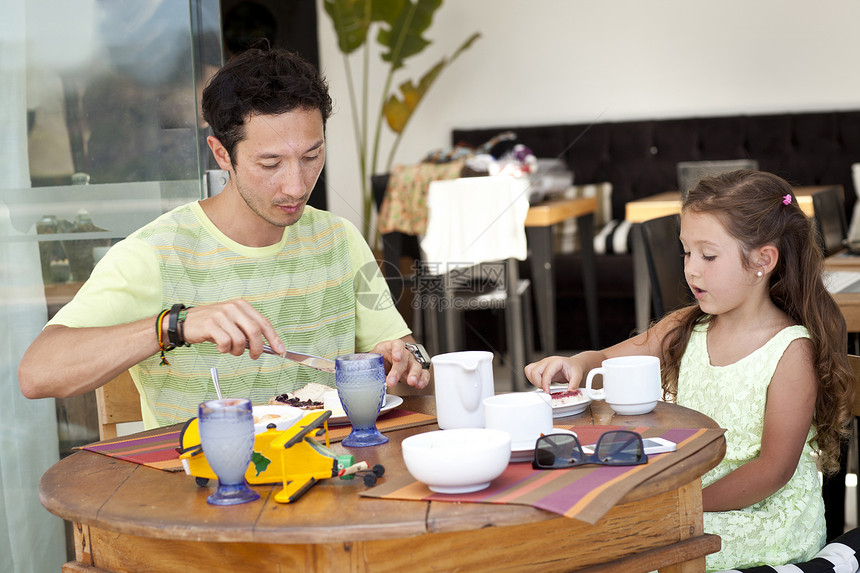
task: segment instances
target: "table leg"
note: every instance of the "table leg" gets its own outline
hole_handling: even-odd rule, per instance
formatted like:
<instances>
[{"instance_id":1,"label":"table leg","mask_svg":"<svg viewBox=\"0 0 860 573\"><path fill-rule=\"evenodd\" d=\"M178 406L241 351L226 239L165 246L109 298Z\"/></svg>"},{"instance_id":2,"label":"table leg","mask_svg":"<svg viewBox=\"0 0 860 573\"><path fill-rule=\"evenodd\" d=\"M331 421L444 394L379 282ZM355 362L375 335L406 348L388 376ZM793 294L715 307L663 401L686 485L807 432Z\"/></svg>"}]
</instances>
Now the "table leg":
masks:
<instances>
[{"instance_id":1,"label":"table leg","mask_svg":"<svg viewBox=\"0 0 860 573\"><path fill-rule=\"evenodd\" d=\"M541 341L542 352L545 357L554 354L556 345L555 314L555 287L552 257L553 253L552 226L541 226L539 227L526 227L527 238L531 253L530 259L531 277L537 312L537 320Z\"/></svg>"},{"instance_id":2,"label":"table leg","mask_svg":"<svg viewBox=\"0 0 860 573\"><path fill-rule=\"evenodd\" d=\"M679 529L681 541L698 538L704 535L701 479L697 479L678 489L678 502L680 522ZM659 573L703 573L706 568L706 560L704 555L696 556L684 561L685 556L682 551L679 555L680 562L659 568Z\"/></svg>"},{"instance_id":3,"label":"table leg","mask_svg":"<svg viewBox=\"0 0 860 573\"><path fill-rule=\"evenodd\" d=\"M644 332L648 328L651 317L651 289L648 272L641 224L633 224L630 231L632 235L632 252L634 279L635 324L638 332Z\"/></svg>"},{"instance_id":4,"label":"table leg","mask_svg":"<svg viewBox=\"0 0 860 573\"><path fill-rule=\"evenodd\" d=\"M599 339L598 306L596 278L596 271L593 240L594 234L594 213L589 213L577 217L577 226L582 264L582 277L592 349L600 349Z\"/></svg>"},{"instance_id":5,"label":"table leg","mask_svg":"<svg viewBox=\"0 0 860 573\"><path fill-rule=\"evenodd\" d=\"M525 333L523 306L524 302L519 294L519 275L517 267L518 263L516 259L512 258L505 261L507 298L505 311L506 331L506 338L510 360L511 378L513 389L517 392L521 387L524 391L528 385L524 375L524 369L526 364L529 338Z\"/></svg>"},{"instance_id":6,"label":"table leg","mask_svg":"<svg viewBox=\"0 0 860 573\"><path fill-rule=\"evenodd\" d=\"M75 558L77 563L89 566L94 564L91 552L93 543L90 534L90 527L81 523L75 522L72 524L74 536L74 540Z\"/></svg>"}]
</instances>

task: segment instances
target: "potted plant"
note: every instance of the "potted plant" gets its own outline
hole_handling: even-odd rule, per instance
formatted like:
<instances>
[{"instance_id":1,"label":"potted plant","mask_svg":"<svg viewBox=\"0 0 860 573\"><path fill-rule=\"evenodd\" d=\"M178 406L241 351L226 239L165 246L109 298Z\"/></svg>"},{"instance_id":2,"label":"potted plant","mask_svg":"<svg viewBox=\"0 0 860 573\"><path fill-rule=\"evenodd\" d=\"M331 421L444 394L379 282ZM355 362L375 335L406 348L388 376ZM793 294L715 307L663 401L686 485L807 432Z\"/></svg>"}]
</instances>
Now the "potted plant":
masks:
<instances>
[{"instance_id":1,"label":"potted plant","mask_svg":"<svg viewBox=\"0 0 860 573\"><path fill-rule=\"evenodd\" d=\"M380 165L380 140L384 118L387 126L396 134L382 172L390 171L393 158L404 131L416 109L443 69L447 67L481 35L476 32L465 40L450 57L443 57L416 81L408 79L399 84L399 94L392 89L395 75L404 65L406 59L422 52L431 43L422 36L430 26L436 10L440 8L443 0L324 0L324 7L331 20L337 35L339 49L343 55L357 144L360 168L363 216L362 234L369 240L371 231L370 224L373 199L369 177L377 172ZM375 40L382 50L380 56L388 69L372 131L368 115L371 97L369 90L370 43L367 36L375 31ZM359 48L363 48L359 93L350 58Z\"/></svg>"}]
</instances>

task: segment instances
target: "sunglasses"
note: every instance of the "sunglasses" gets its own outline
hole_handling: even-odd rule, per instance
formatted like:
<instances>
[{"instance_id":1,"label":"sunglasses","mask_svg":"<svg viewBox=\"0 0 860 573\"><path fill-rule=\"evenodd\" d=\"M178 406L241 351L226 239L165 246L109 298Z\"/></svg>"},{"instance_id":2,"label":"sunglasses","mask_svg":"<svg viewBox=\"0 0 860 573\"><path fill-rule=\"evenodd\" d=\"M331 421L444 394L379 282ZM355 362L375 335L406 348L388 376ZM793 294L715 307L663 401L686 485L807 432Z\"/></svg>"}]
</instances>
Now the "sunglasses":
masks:
<instances>
[{"instance_id":1,"label":"sunglasses","mask_svg":"<svg viewBox=\"0 0 860 573\"><path fill-rule=\"evenodd\" d=\"M548 434L537 439L532 465L534 469L562 469L588 464L595 464L613 466L638 465L647 463L648 459L645 453L642 438L638 433L626 430L607 431L599 438L592 453L586 453L576 436L568 434Z\"/></svg>"}]
</instances>

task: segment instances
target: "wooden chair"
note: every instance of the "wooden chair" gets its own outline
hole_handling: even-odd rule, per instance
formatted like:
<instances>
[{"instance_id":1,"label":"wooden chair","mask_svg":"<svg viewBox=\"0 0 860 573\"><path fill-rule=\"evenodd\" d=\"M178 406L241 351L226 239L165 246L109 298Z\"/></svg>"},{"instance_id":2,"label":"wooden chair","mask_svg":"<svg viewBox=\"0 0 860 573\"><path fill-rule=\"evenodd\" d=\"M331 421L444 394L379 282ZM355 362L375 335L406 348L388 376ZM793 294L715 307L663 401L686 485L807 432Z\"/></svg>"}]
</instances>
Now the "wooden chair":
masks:
<instances>
[{"instance_id":1,"label":"wooden chair","mask_svg":"<svg viewBox=\"0 0 860 573\"><path fill-rule=\"evenodd\" d=\"M680 215L674 214L648 220L641 223L641 232L647 269L651 285L653 319L659 319L672 310L690 304L691 296L685 279L684 268L683 250L679 237Z\"/></svg>"},{"instance_id":2,"label":"wooden chair","mask_svg":"<svg viewBox=\"0 0 860 573\"><path fill-rule=\"evenodd\" d=\"M781 571L814 571L822 573L832 573L849 572L854 573L857 561L857 555L860 551L860 526L838 536L830 542L816 554L812 561L804 562L786 566L757 566L750 568L731 570L736 573L777 573Z\"/></svg>"},{"instance_id":3,"label":"wooden chair","mask_svg":"<svg viewBox=\"0 0 860 573\"><path fill-rule=\"evenodd\" d=\"M845 209L844 194L841 186L835 186L812 195L814 214L814 223L818 233L818 239L826 257L830 256L843 249L848 232Z\"/></svg>"},{"instance_id":4,"label":"wooden chair","mask_svg":"<svg viewBox=\"0 0 860 573\"><path fill-rule=\"evenodd\" d=\"M852 412L854 416L860 416L860 392L856 391L860 383L860 356L849 354L848 357L850 366L853 372L855 381L855 392Z\"/></svg>"},{"instance_id":5,"label":"wooden chair","mask_svg":"<svg viewBox=\"0 0 860 573\"><path fill-rule=\"evenodd\" d=\"M142 417L140 402L140 396L128 371L127 370L104 385L95 390L99 425L99 432L100 440L108 439L117 437L117 424L121 423L141 421Z\"/></svg>"},{"instance_id":6,"label":"wooden chair","mask_svg":"<svg viewBox=\"0 0 860 573\"><path fill-rule=\"evenodd\" d=\"M466 349L464 312L474 309L499 309L503 314L511 380L515 390L530 386L524 375L524 367L530 362L534 338L534 327L531 315L531 281L519 278L517 258L519 246L498 241L525 232L522 221L517 221L513 214L529 205L512 178L471 177L430 183L427 193L428 213L427 232L422 242L422 258L426 258L428 241L432 236L442 261L434 257L423 261L424 274L417 282L425 317L426 341L438 354ZM452 217L440 208L455 205L460 213L471 212L469 223ZM452 236L463 237L463 225L481 232L470 231L470 242L466 245L464 240L450 241ZM500 204L504 206L503 214L494 217L488 213L498 213ZM489 250L500 258L493 260L484 254ZM482 258L476 261L469 252L480 252ZM472 261L468 268L463 261ZM497 201L492 207L488 204Z\"/></svg>"},{"instance_id":7,"label":"wooden chair","mask_svg":"<svg viewBox=\"0 0 860 573\"><path fill-rule=\"evenodd\" d=\"M846 492L845 479L849 469L849 459L843 459L841 468L836 474L825 477L822 489L825 506L825 516L827 523L827 537L830 542L843 533L845 520L845 506ZM854 386L855 390L852 408L852 413L855 418L860 415L860 391L856 391L860 385L860 356L848 354L849 365L854 375ZM843 456L849 458L860 451L860 445L855 437L844 447ZM857 509L860 510L860 497L857 501Z\"/></svg>"},{"instance_id":8,"label":"wooden chair","mask_svg":"<svg viewBox=\"0 0 860 573\"><path fill-rule=\"evenodd\" d=\"M681 192L683 196L698 183L701 178L708 176L715 176L724 173L740 169L745 169L757 171L759 168L757 160L749 159L735 159L733 160L689 161L677 162L676 167L678 184L678 188Z\"/></svg>"}]
</instances>

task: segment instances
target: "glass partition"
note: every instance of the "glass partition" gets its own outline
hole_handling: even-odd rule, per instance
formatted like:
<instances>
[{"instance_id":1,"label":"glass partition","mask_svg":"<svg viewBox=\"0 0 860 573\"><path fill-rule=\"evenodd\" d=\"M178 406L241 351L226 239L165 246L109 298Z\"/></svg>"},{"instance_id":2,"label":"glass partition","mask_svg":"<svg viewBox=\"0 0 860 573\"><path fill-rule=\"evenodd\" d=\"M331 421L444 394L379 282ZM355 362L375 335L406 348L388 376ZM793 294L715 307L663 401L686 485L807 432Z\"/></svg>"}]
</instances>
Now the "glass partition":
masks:
<instances>
[{"instance_id":1,"label":"glass partition","mask_svg":"<svg viewBox=\"0 0 860 573\"><path fill-rule=\"evenodd\" d=\"M14 570L56 570L50 522L40 523L37 487L41 472L72 448L99 439L93 393L60 400L26 400L19 392L16 371L22 353L50 317L73 296L108 247L167 210L204 196L205 172L213 167L205 141L206 129L199 110L199 95L206 80L222 64L219 0L7 0L0 23L0 138L4 151L0 156L0 310L3 325L0 348L0 437L0 512L0 554L11 556ZM18 553L29 568L14 568ZM41 566L32 564L35 557L47 559ZM32 531L19 525L32 522Z\"/></svg>"},{"instance_id":2,"label":"glass partition","mask_svg":"<svg viewBox=\"0 0 860 573\"><path fill-rule=\"evenodd\" d=\"M21 186L4 189L2 197L11 225L0 239L26 249L25 244L37 244L37 260L46 295L47 319L74 294L107 247L176 205L201 198L210 156L205 141L205 126L199 108L199 95L206 80L221 64L220 20L217 0L66 0L60 4L51 0L27 0L25 10L24 76L18 78L26 94L21 120L26 122L26 150L28 175ZM92 418L88 407L65 413L60 402L61 450L93 437L91 420L68 420L81 414ZM86 436L62 435L81 432L81 426L90 428Z\"/></svg>"},{"instance_id":3,"label":"glass partition","mask_svg":"<svg viewBox=\"0 0 860 573\"><path fill-rule=\"evenodd\" d=\"M26 75L29 163L32 186L52 186L77 182L94 184L151 181L200 180L205 157L203 139L197 136L202 124L197 103L199 89L221 62L220 29L217 0L69 0L59 3L49 0L28 0L26 9L27 65Z\"/></svg>"}]
</instances>

